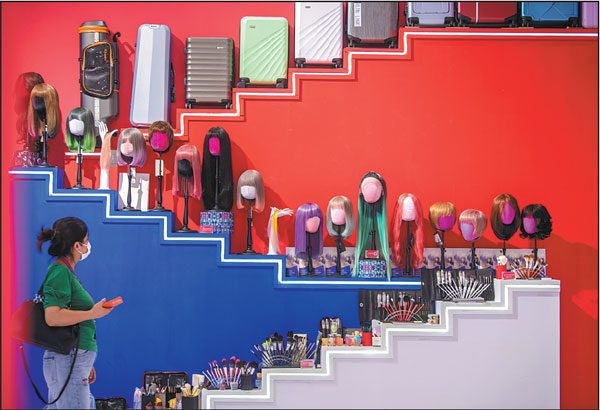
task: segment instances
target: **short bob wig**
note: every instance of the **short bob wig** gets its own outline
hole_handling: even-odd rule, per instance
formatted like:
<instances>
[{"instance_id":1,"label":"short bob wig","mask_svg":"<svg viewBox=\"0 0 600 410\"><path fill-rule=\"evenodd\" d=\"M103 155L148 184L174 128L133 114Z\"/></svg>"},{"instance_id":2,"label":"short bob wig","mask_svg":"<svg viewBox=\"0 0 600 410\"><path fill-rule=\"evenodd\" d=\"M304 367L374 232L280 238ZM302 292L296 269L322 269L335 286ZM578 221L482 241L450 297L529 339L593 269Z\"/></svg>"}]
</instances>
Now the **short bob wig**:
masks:
<instances>
[{"instance_id":1,"label":"short bob wig","mask_svg":"<svg viewBox=\"0 0 600 410\"><path fill-rule=\"evenodd\" d=\"M470 223L474 228L473 232L473 236L477 239L481 237L487 226L487 217L482 211L473 209L467 209L460 214L459 219L459 230L462 232L460 224L463 223Z\"/></svg>"},{"instance_id":2,"label":"short bob wig","mask_svg":"<svg viewBox=\"0 0 600 410\"><path fill-rule=\"evenodd\" d=\"M167 122L158 120L152 123L149 129L148 134L148 141L152 149L156 152L162 154L168 152L171 147L172 147L174 139L174 134L172 126Z\"/></svg>"},{"instance_id":3,"label":"short bob wig","mask_svg":"<svg viewBox=\"0 0 600 410\"><path fill-rule=\"evenodd\" d=\"M74 152L78 151L79 141L81 142L82 152L94 152L96 143L94 119L92 112L89 109L77 107L72 109L67 118L66 125L65 142L70 151ZM82 122L84 126L82 135L73 135L71 131L70 122L73 120L78 120Z\"/></svg>"},{"instance_id":4,"label":"short bob wig","mask_svg":"<svg viewBox=\"0 0 600 410\"><path fill-rule=\"evenodd\" d=\"M429 219L432 226L434 230L440 231L447 230L451 230L455 223L457 218L457 210L454 204L450 202L436 202L430 206L429 211ZM450 229L441 229L441 226L439 220L445 217L452 217L452 223Z\"/></svg>"},{"instance_id":5,"label":"short bob wig","mask_svg":"<svg viewBox=\"0 0 600 410\"><path fill-rule=\"evenodd\" d=\"M340 209L344 211L345 217L345 221L342 232L339 235L341 238L346 239L351 235L355 228L355 224L353 206L351 200L344 196L335 196L330 201L326 213L326 228L330 236L334 237L338 237L338 232L335 228L332 219L331 213L333 209Z\"/></svg>"},{"instance_id":6,"label":"short bob wig","mask_svg":"<svg viewBox=\"0 0 600 410\"><path fill-rule=\"evenodd\" d=\"M243 209L245 200L242 195L241 190L242 186L250 186L255 188L256 192L256 197L250 206L257 212L261 212L264 210L265 204L264 183L261 174L255 170L245 170L240 176L238 180L236 199L236 204L238 209Z\"/></svg>"},{"instance_id":7,"label":"short bob wig","mask_svg":"<svg viewBox=\"0 0 600 410\"><path fill-rule=\"evenodd\" d=\"M296 255L306 257L307 253L306 226L306 221L311 218L318 217L320 221L317 232L310 235L313 258L322 255L323 251L323 214L319 206L314 203L306 203L301 205L296 212L295 231L295 251Z\"/></svg>"},{"instance_id":8,"label":"short bob wig","mask_svg":"<svg viewBox=\"0 0 600 410\"><path fill-rule=\"evenodd\" d=\"M117 162L119 166L129 165L134 166L142 166L145 164L147 157L147 150L146 141L141 131L136 128L127 128L121 132L118 138L117 147ZM128 161L121 151L122 144L129 141L133 147L132 161Z\"/></svg>"},{"instance_id":9,"label":"short bob wig","mask_svg":"<svg viewBox=\"0 0 600 410\"><path fill-rule=\"evenodd\" d=\"M234 194L233 175L231 153L231 145L228 133L221 127L212 127L207 133L204 140L203 150L202 179L202 199L205 209L212 209L216 207L221 210L229 212L233 208ZM219 156L212 155L210 147L210 139L217 138L219 142ZM217 157L218 159L218 171L219 187L215 198L215 189L217 168Z\"/></svg>"},{"instance_id":10,"label":"short bob wig","mask_svg":"<svg viewBox=\"0 0 600 410\"><path fill-rule=\"evenodd\" d=\"M60 110L59 106L58 95L54 87L47 83L41 83L34 86L31 91L28 109L27 122L28 132L32 138L37 139L41 137L44 129L44 123L43 119L40 115L43 107L45 109L48 137L53 138L60 132Z\"/></svg>"},{"instance_id":11,"label":"short bob wig","mask_svg":"<svg viewBox=\"0 0 600 410\"><path fill-rule=\"evenodd\" d=\"M509 240L514 235L521 225L520 209L517 200L511 194L500 194L494 198L491 210L490 221L492 229L496 237L501 240ZM502 222L502 217L506 204L510 205L515 213L512 223L507 224Z\"/></svg>"},{"instance_id":12,"label":"short bob wig","mask_svg":"<svg viewBox=\"0 0 600 410\"><path fill-rule=\"evenodd\" d=\"M551 217L545 206L541 204L531 204L524 207L521 214L521 224L520 228L521 232L520 235L523 238L536 239L543 240L550 236L552 229L552 224ZM533 217L536 225L536 232L532 234L526 233L522 220L527 217Z\"/></svg>"},{"instance_id":13,"label":"short bob wig","mask_svg":"<svg viewBox=\"0 0 600 410\"><path fill-rule=\"evenodd\" d=\"M179 174L178 160L188 160L192 167L193 176L191 178L192 185L188 191L188 195L197 199L201 199L201 164L200 155L195 145L183 145L178 148L175 154L172 193L174 196L181 197L185 196L185 185L187 182L185 176Z\"/></svg>"}]
</instances>

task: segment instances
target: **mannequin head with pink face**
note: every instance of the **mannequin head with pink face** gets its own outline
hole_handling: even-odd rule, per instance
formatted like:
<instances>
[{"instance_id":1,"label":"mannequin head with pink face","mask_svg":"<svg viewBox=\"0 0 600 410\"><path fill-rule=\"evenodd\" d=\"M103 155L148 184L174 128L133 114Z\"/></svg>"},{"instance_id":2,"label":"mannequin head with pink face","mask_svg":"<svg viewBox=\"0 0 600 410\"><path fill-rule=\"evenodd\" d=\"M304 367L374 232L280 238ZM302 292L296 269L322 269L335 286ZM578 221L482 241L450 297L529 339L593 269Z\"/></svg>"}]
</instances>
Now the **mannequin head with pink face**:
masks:
<instances>
[{"instance_id":1,"label":"mannequin head with pink face","mask_svg":"<svg viewBox=\"0 0 600 410\"><path fill-rule=\"evenodd\" d=\"M456 221L457 213L456 207L450 202L437 202L430 206L429 211L429 219L432 226L435 230L445 232L443 231L451 230L454 226Z\"/></svg>"},{"instance_id":2,"label":"mannequin head with pink face","mask_svg":"<svg viewBox=\"0 0 600 410\"><path fill-rule=\"evenodd\" d=\"M352 203L346 196L336 196L330 200L326 213L326 228L329 234L333 237L340 237L346 239L352 234L355 226L353 207Z\"/></svg>"},{"instance_id":3,"label":"mannequin head with pink face","mask_svg":"<svg viewBox=\"0 0 600 410\"><path fill-rule=\"evenodd\" d=\"M482 211L473 209L467 209L460 214L459 219L459 230L466 241L472 242L480 238L487 226L487 218Z\"/></svg>"},{"instance_id":4,"label":"mannequin head with pink face","mask_svg":"<svg viewBox=\"0 0 600 410\"><path fill-rule=\"evenodd\" d=\"M494 233L498 239L505 241L510 239L516 232L521 224L520 209L516 198L509 194L500 194L494 198L490 216L490 222Z\"/></svg>"},{"instance_id":5,"label":"mannequin head with pink face","mask_svg":"<svg viewBox=\"0 0 600 410\"><path fill-rule=\"evenodd\" d=\"M301 256L306 255L307 241L307 236L310 237L313 258L322 254L323 250L323 215L319 206L314 203L307 203L300 206L296 212L295 233L295 249L296 255Z\"/></svg>"},{"instance_id":6,"label":"mannequin head with pink face","mask_svg":"<svg viewBox=\"0 0 600 410\"><path fill-rule=\"evenodd\" d=\"M524 207L521 216L522 222L520 228L521 232L520 234L521 238L538 239L542 240L550 236L552 229L552 224L551 217L544 205L540 204L531 204Z\"/></svg>"},{"instance_id":7,"label":"mannequin head with pink face","mask_svg":"<svg viewBox=\"0 0 600 410\"><path fill-rule=\"evenodd\" d=\"M407 275L410 268L417 269L421 267L423 263L423 225L422 221L423 215L422 207L419 199L413 193L404 193L399 196L394 209L391 224L391 256L398 265L410 259L410 266L405 268ZM409 229L411 237L410 256L407 252L407 236L406 229Z\"/></svg>"}]
</instances>

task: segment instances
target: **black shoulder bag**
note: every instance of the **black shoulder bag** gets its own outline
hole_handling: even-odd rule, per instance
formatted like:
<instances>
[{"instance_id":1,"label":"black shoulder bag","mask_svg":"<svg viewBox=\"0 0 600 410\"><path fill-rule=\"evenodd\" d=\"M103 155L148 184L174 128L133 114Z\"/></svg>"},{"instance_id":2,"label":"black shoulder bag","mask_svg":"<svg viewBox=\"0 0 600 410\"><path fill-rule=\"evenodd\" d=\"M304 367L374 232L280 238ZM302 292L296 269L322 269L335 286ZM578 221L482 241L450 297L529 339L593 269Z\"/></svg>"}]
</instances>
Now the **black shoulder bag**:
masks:
<instances>
[{"instance_id":1,"label":"black shoulder bag","mask_svg":"<svg viewBox=\"0 0 600 410\"><path fill-rule=\"evenodd\" d=\"M12 336L18 341L26 372L31 383L37 395L43 403L50 405L55 403L62 395L70 379L77 356L80 336L79 324L68 326L48 326L45 320L45 313L43 305L43 284L34 300L29 300L22 303L12 317ZM29 372L23 349L23 342L51 351L62 354L69 354L71 350L75 347L75 351L68 377L57 398L51 402L47 402L41 395L34 383Z\"/></svg>"}]
</instances>

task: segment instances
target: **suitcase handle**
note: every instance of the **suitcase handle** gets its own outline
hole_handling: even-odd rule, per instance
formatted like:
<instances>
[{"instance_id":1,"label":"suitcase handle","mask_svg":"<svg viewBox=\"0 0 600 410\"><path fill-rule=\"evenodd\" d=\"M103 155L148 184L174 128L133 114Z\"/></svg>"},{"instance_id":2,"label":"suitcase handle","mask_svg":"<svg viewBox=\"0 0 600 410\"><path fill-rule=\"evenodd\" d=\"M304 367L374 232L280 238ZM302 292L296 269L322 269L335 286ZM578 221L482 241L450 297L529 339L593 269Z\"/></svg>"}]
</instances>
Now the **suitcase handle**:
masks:
<instances>
[{"instance_id":1,"label":"suitcase handle","mask_svg":"<svg viewBox=\"0 0 600 410\"><path fill-rule=\"evenodd\" d=\"M175 86L174 73L173 64L171 61L170 66L170 99L171 103L174 103L175 101Z\"/></svg>"}]
</instances>

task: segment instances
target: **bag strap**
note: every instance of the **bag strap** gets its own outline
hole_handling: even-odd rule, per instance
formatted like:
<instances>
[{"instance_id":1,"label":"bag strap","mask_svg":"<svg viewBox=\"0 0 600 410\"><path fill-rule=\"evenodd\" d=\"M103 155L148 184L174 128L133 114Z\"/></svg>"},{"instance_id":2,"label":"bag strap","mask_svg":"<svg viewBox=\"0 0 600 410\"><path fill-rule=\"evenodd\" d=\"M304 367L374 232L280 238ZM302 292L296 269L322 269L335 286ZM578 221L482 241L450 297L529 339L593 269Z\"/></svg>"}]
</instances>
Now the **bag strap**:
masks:
<instances>
[{"instance_id":1,"label":"bag strap","mask_svg":"<svg viewBox=\"0 0 600 410\"><path fill-rule=\"evenodd\" d=\"M47 405L51 405L55 403L59 400L67 386L70 380L78 352L78 349L80 337L80 333L78 333L77 338L74 357L73 358L68 376L57 398L51 402L47 402L41 395L38 389L34 383L30 375L24 353L22 341L18 341L24 365L26 372L30 382L34 389L38 397L43 403Z\"/></svg>"}]
</instances>

